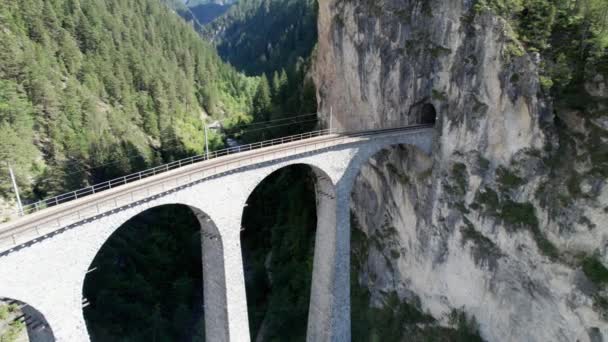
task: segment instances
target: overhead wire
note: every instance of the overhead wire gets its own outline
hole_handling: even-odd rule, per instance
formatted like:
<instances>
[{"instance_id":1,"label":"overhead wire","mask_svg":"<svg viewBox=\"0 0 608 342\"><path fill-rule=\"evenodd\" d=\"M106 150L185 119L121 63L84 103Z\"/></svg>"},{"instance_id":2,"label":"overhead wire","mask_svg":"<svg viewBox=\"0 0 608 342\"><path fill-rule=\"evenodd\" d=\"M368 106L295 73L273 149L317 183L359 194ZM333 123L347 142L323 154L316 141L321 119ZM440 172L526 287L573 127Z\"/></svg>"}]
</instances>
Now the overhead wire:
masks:
<instances>
[{"instance_id":1,"label":"overhead wire","mask_svg":"<svg viewBox=\"0 0 608 342\"><path fill-rule=\"evenodd\" d=\"M263 128L255 129L244 131L242 133L252 132L257 131L274 128L279 127L281 127L294 124L309 123L316 122L317 120L316 118L312 120L308 120L297 122L293 122L284 124L276 125L271 126ZM111 165L112 164L120 162L118 161L114 161L114 162L103 164L105 165L100 165L96 167L95 168L99 168L103 166ZM83 170L78 171L65 174L66 176L71 175L78 173L83 172ZM120 160L124 160L127 158L123 158ZM44 201L46 200L44 199L38 202ZM91 168L87 170L95 169Z\"/></svg>"},{"instance_id":2,"label":"overhead wire","mask_svg":"<svg viewBox=\"0 0 608 342\"><path fill-rule=\"evenodd\" d=\"M118 160L113 161L97 165L88 167L80 168L72 172L66 173L65 176L73 175L88 171L95 170L104 167L116 164L126 160L130 160L134 159L138 157L142 157L142 153L138 153L126 156L125 156ZM312 114L307 114L286 118L271 120L239 126L237 127L247 127L255 125L266 124L274 122L280 122L288 120L293 120L297 118L315 116L318 114L316 113ZM295 124L303 123L311 121L316 121L316 119L306 121L292 122L287 124L277 125L256 129L251 130L239 131L238 133L242 134L251 132L264 130L288 125ZM160 149L154 150L157 152L165 152L171 150L176 146ZM173 137L175 138L163 141L163 143L174 142L182 139L179 137ZM78 161L66 161L69 163L80 164ZM231 128L232 131L235 128Z\"/></svg>"},{"instance_id":3,"label":"overhead wire","mask_svg":"<svg viewBox=\"0 0 608 342\"><path fill-rule=\"evenodd\" d=\"M142 153L139 153L125 156L117 160L89 167L81 168L64 174L64 176L70 176L98 169L112 165L117 164L126 160L131 160L139 157L143 157ZM291 122L275 125L267 126L269 127L256 128L242 131L238 131L239 134L243 134L271 129L274 128L283 127L291 125L309 123L316 122L317 118L314 119L301 121ZM266 124L272 122L277 122L289 120L293 120L295 117L273 120L258 123L261 124ZM175 146L169 147L155 150L155 152L165 152L171 150L175 148ZM172 139L164 142L174 142L180 140L179 136ZM310 114L300 115L296 117L308 117L318 114ZM244 125L244 127L250 126L252 125Z\"/></svg>"},{"instance_id":4,"label":"overhead wire","mask_svg":"<svg viewBox=\"0 0 608 342\"><path fill-rule=\"evenodd\" d=\"M231 130L233 129L243 127L247 127L251 126L262 125L277 122L292 120L304 117L316 116L319 114L317 113L311 113L309 114L305 114L277 119L259 122L254 122L246 124L233 127L231 127L227 128Z\"/></svg>"}]
</instances>

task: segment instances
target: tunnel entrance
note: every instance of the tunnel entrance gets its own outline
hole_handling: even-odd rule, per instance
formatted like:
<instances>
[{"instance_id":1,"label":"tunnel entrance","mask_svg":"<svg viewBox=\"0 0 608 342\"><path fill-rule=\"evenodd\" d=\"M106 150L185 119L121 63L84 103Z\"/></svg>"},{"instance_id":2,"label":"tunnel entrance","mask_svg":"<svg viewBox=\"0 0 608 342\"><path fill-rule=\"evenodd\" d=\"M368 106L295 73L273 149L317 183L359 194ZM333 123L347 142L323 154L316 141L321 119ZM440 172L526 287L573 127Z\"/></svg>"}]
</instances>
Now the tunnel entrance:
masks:
<instances>
[{"instance_id":1,"label":"tunnel entrance","mask_svg":"<svg viewBox=\"0 0 608 342\"><path fill-rule=\"evenodd\" d=\"M292 165L276 171L264 179L251 194L243 211L241 241L245 276L251 339L253 341L295 340L304 341L306 337L313 265L317 221L315 193L315 175L311 167L304 165Z\"/></svg>"},{"instance_id":2,"label":"tunnel entrance","mask_svg":"<svg viewBox=\"0 0 608 342\"><path fill-rule=\"evenodd\" d=\"M126 222L108 239L96 256L85 279L83 292L84 302L90 304L83 309L91 341L205 341L205 314L203 310L203 280L202 249L206 248L205 238L201 239L201 222L191 207L183 205L165 205L149 209Z\"/></svg>"},{"instance_id":3,"label":"tunnel entrance","mask_svg":"<svg viewBox=\"0 0 608 342\"><path fill-rule=\"evenodd\" d=\"M31 306L25 303L13 299L0 297L0 341L5 342L21 341L40 342L54 342L55 340L52 330L42 313Z\"/></svg>"},{"instance_id":4,"label":"tunnel entrance","mask_svg":"<svg viewBox=\"0 0 608 342\"><path fill-rule=\"evenodd\" d=\"M436 122L437 113L435 108L434 105L430 104L431 103L428 103L424 104L421 110L421 118L420 123L423 124L433 124L433 126Z\"/></svg>"}]
</instances>

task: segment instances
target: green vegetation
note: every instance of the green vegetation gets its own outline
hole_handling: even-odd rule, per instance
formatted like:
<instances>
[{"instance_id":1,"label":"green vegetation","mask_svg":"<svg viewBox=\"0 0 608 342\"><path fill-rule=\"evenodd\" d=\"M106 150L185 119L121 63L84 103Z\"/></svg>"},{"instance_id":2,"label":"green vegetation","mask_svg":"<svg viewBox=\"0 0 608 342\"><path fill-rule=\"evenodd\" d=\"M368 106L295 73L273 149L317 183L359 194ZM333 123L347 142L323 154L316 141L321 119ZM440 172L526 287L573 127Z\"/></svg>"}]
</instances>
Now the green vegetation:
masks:
<instances>
[{"instance_id":1,"label":"green vegetation","mask_svg":"<svg viewBox=\"0 0 608 342\"><path fill-rule=\"evenodd\" d=\"M20 311L18 305L14 304L6 304L0 302L0 325L7 324L4 321L8 319L12 320L3 330L0 330L0 342L12 342L17 341L17 339L24 331L25 325L22 321L18 320L13 320L18 316ZM12 313L13 317L10 317Z\"/></svg>"},{"instance_id":2,"label":"green vegetation","mask_svg":"<svg viewBox=\"0 0 608 342\"><path fill-rule=\"evenodd\" d=\"M484 157L480 154L478 156L478 162L479 168L482 174L484 174L489 170L490 166L490 161Z\"/></svg>"},{"instance_id":3,"label":"green vegetation","mask_svg":"<svg viewBox=\"0 0 608 342\"><path fill-rule=\"evenodd\" d=\"M496 171L496 180L498 184L502 191L507 191L512 190L524 184L525 184L525 180L519 177L514 173L504 166L500 166Z\"/></svg>"},{"instance_id":4,"label":"green vegetation","mask_svg":"<svg viewBox=\"0 0 608 342\"><path fill-rule=\"evenodd\" d=\"M92 304L83 310L92 341L117 341L121 340L138 341L204 341L202 267L200 224L191 209L186 206L171 205L151 209L126 222L104 245L90 266L98 268L86 276L84 287L84 296Z\"/></svg>"},{"instance_id":5,"label":"green vegetation","mask_svg":"<svg viewBox=\"0 0 608 342\"><path fill-rule=\"evenodd\" d=\"M608 321L608 297L604 296L601 295L596 293L594 296L594 308L599 311L602 318L606 321Z\"/></svg>"},{"instance_id":6,"label":"green vegetation","mask_svg":"<svg viewBox=\"0 0 608 342\"><path fill-rule=\"evenodd\" d=\"M270 81L267 77L246 77L221 60L213 47L205 43L193 29L160 2L145 0L50 0L30 0L18 2L1 2L0 7L0 113L0 161L11 161L16 171L18 182L26 201L35 200L103 181L190 155L203 153L204 147L204 123L222 119L230 135L245 142L309 130L315 125L312 121L297 126L245 133L237 125L285 117L284 112L293 115L316 112L315 88L306 76L310 63L302 58L280 58L285 69L276 69ZM211 132L210 141L211 149L222 147L224 138ZM0 196L10 196L10 184L4 181L0 186ZM0 177L7 179L7 169L4 165L0 167ZM309 49L299 55L307 57ZM303 15L301 20L313 20ZM289 15L302 15L296 11Z\"/></svg>"},{"instance_id":7,"label":"green vegetation","mask_svg":"<svg viewBox=\"0 0 608 342\"><path fill-rule=\"evenodd\" d=\"M294 165L276 172L271 175L258 186L248 199L248 205L244 211L242 223L244 230L241 237L244 262L246 266L246 285L250 326L252 340L256 339L264 321L265 328L262 341L274 341L286 339L293 341L305 341L309 306L316 226L316 206L314 185L315 179L309 167L302 165Z\"/></svg>"},{"instance_id":8,"label":"green vegetation","mask_svg":"<svg viewBox=\"0 0 608 342\"><path fill-rule=\"evenodd\" d=\"M203 152L203 117L206 113L217 119L249 115L253 96L259 79L246 77L221 61L213 48L204 43L193 29L159 2L146 0L29 0L17 2L4 1L0 4L0 132L3 136L0 146L0 159L14 163L18 180L27 200L47 196L190 154ZM0 193L6 197L9 187L2 182ZM222 144L220 137L213 137L212 141L215 146ZM6 170L2 167L0 177L6 180ZM93 168L111 162L107 167Z\"/></svg>"},{"instance_id":9,"label":"green vegetation","mask_svg":"<svg viewBox=\"0 0 608 342\"><path fill-rule=\"evenodd\" d=\"M421 310L420 299L414 296L409 299L401 299L395 291L383 295L383 302L381 307L371 306L371 294L368 287L373 285L375 278L374 271L368 268L369 249L374 243L373 237L367 237L360 228L355 216L351 212L351 321L352 337L353 341L413 341L417 342L440 341L458 342L483 341L477 331L477 325L474 318L469 318L461 311L454 311L452 323L454 328L443 327L438 324L435 318ZM388 252L393 256L396 252L387 245ZM385 235L393 234L393 228L389 227ZM362 272L366 274L370 271L368 280L361 276ZM373 248L384 248L381 244Z\"/></svg>"},{"instance_id":10,"label":"green vegetation","mask_svg":"<svg viewBox=\"0 0 608 342\"><path fill-rule=\"evenodd\" d=\"M498 258L502 256L502 254L498 246L491 240L486 237L475 228L475 227L468 219L464 218L465 225L461 227L462 241L463 245L470 241L473 245L474 257L478 260L488 260L491 264Z\"/></svg>"},{"instance_id":11,"label":"green vegetation","mask_svg":"<svg viewBox=\"0 0 608 342\"><path fill-rule=\"evenodd\" d=\"M596 256L590 256L585 258L582 263L583 271L588 278L595 284L599 286L603 286L608 284L608 270Z\"/></svg>"},{"instance_id":12,"label":"green vegetation","mask_svg":"<svg viewBox=\"0 0 608 342\"><path fill-rule=\"evenodd\" d=\"M579 1L563 0L477 0L475 7L477 13L486 10L491 10L507 19L514 30L514 39L523 44L524 51L514 43L512 48L508 48L514 56L523 56L524 52L539 52L543 58L541 66L541 86L552 93L559 103L559 107L577 107L581 100L588 97L584 90L583 84L600 72L608 76L608 2L601 0L583 0ZM584 104L583 107L592 107L593 105Z\"/></svg>"},{"instance_id":13,"label":"green vegetation","mask_svg":"<svg viewBox=\"0 0 608 342\"><path fill-rule=\"evenodd\" d=\"M448 98L446 93L445 92L434 89L432 91L432 98L439 101L447 101Z\"/></svg>"},{"instance_id":14,"label":"green vegetation","mask_svg":"<svg viewBox=\"0 0 608 342\"><path fill-rule=\"evenodd\" d=\"M462 163L457 162L452 165L450 183L444 187L450 195L456 196L460 198L466 195L468 184L468 173L466 165Z\"/></svg>"},{"instance_id":15,"label":"green vegetation","mask_svg":"<svg viewBox=\"0 0 608 342\"><path fill-rule=\"evenodd\" d=\"M354 283L351 287L351 305L352 315L351 319L352 335L353 341L400 341L406 339L409 335L408 329L403 329L408 325L413 325L417 323L432 323L436 320L431 316L422 312L414 303L400 300L396 293L392 292L388 294L381 308L370 307L370 293L366 288ZM352 280L356 283L356 279Z\"/></svg>"},{"instance_id":16,"label":"green vegetation","mask_svg":"<svg viewBox=\"0 0 608 342\"><path fill-rule=\"evenodd\" d=\"M538 221L534 206L530 203L519 203L508 199L502 202L500 211L499 216L504 222L514 227L538 227Z\"/></svg>"},{"instance_id":17,"label":"green vegetation","mask_svg":"<svg viewBox=\"0 0 608 342\"><path fill-rule=\"evenodd\" d=\"M4 332L0 333L0 341L3 342L15 342L25 330L25 323L24 323L20 321L14 321L9 324L7 328Z\"/></svg>"},{"instance_id":18,"label":"green vegetation","mask_svg":"<svg viewBox=\"0 0 608 342\"><path fill-rule=\"evenodd\" d=\"M291 75L291 68L310 56L317 39L317 0L241 0L229 9L227 13L206 26L204 30L204 36L216 43L219 54L238 69L242 70L251 75L270 74L278 70L285 69Z\"/></svg>"},{"instance_id":19,"label":"green vegetation","mask_svg":"<svg viewBox=\"0 0 608 342\"><path fill-rule=\"evenodd\" d=\"M478 330L479 328L475 317L468 317L464 311L464 310L453 309L450 314L449 319L451 324L457 326L456 332L455 341L480 342L484 340L480 336Z\"/></svg>"},{"instance_id":20,"label":"green vegetation","mask_svg":"<svg viewBox=\"0 0 608 342\"><path fill-rule=\"evenodd\" d=\"M512 200L506 194L504 199L491 189L487 187L477 192L474 203L470 207L474 209L480 209L483 214L494 217L507 224L507 227L513 229L526 229L531 232L540 251L545 255L553 259L559 258L559 254L557 249L544 235L540 229L535 207L530 203L519 203Z\"/></svg>"},{"instance_id":21,"label":"green vegetation","mask_svg":"<svg viewBox=\"0 0 608 342\"><path fill-rule=\"evenodd\" d=\"M14 312L17 307L14 305L9 305L0 303L0 320L4 320L8 318L10 314L10 313Z\"/></svg>"}]
</instances>

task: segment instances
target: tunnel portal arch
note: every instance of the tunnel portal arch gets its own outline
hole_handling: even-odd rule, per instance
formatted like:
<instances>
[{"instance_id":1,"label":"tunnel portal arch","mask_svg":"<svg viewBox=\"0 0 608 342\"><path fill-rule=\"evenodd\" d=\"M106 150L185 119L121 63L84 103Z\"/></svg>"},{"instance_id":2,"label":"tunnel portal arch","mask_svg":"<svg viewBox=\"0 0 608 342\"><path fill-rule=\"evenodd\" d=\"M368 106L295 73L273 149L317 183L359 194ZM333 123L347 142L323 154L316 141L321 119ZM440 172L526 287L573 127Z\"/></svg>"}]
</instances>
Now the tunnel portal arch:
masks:
<instances>
[{"instance_id":1,"label":"tunnel portal arch","mask_svg":"<svg viewBox=\"0 0 608 342\"><path fill-rule=\"evenodd\" d=\"M426 103L422 106L421 111L421 116L420 123L423 124L435 124L437 119L437 112L434 105L430 103Z\"/></svg>"}]
</instances>

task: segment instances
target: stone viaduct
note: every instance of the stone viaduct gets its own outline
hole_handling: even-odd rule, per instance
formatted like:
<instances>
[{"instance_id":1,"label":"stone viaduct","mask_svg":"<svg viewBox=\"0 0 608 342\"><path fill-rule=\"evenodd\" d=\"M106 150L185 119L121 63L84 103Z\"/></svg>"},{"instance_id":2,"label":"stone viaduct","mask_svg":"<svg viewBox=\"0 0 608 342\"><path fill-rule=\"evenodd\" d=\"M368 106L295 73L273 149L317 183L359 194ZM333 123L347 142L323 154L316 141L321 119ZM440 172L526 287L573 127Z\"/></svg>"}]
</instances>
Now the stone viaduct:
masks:
<instances>
[{"instance_id":1,"label":"stone viaduct","mask_svg":"<svg viewBox=\"0 0 608 342\"><path fill-rule=\"evenodd\" d=\"M309 165L316 175L317 225L308 327L308 341L350 341L350 223L349 204L352 186L362 164L378 151L391 145L410 144L430 155L435 133L432 127L420 126L350 135L328 135L237 154L194 164L38 212L0 226L0 297L11 298L30 305L43 315L57 342L89 341L82 305L84 280L94 258L108 238L128 220L150 208L170 204L188 205L200 220L203 267L206 336L208 341L250 341L244 277L240 242L241 216L249 196L264 179L278 169L295 164Z\"/></svg>"}]
</instances>

